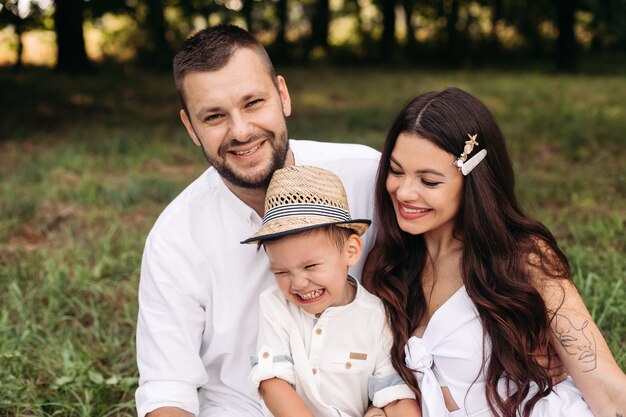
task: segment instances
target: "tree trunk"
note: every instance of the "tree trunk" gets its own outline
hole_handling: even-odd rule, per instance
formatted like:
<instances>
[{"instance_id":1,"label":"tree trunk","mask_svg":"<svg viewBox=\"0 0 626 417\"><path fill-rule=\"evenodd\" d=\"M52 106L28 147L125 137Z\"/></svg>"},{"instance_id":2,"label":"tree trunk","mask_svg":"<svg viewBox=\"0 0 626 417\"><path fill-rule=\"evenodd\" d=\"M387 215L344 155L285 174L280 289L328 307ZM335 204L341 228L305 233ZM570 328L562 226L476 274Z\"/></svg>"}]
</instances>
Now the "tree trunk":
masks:
<instances>
[{"instance_id":1,"label":"tree trunk","mask_svg":"<svg viewBox=\"0 0 626 417\"><path fill-rule=\"evenodd\" d=\"M381 42L381 46L382 58L386 60L393 57L396 47L396 42L395 33L396 29L395 20L395 8L396 0L384 0L382 4L383 22L383 32Z\"/></svg>"},{"instance_id":2,"label":"tree trunk","mask_svg":"<svg viewBox=\"0 0 626 417\"><path fill-rule=\"evenodd\" d=\"M253 33L254 33L252 26L252 13L254 0L244 0L243 2L243 6L242 11L248 32Z\"/></svg>"},{"instance_id":3,"label":"tree trunk","mask_svg":"<svg viewBox=\"0 0 626 417\"><path fill-rule=\"evenodd\" d=\"M500 49L500 44L497 32L497 25L499 21L502 17L502 0L493 0L492 3L491 29L490 34L490 47L493 52L498 52Z\"/></svg>"},{"instance_id":4,"label":"tree trunk","mask_svg":"<svg viewBox=\"0 0 626 417\"><path fill-rule=\"evenodd\" d=\"M173 56L171 49L166 39L166 28L164 14L164 5L163 0L147 0L147 13L146 20L148 33L150 37L146 46L146 53L147 63L151 66L161 69L170 69L171 63Z\"/></svg>"},{"instance_id":5,"label":"tree trunk","mask_svg":"<svg viewBox=\"0 0 626 417\"><path fill-rule=\"evenodd\" d=\"M58 48L56 70L63 72L74 73L82 73L87 72L92 68L86 54L83 32L83 10L84 4L82 0L55 0L55 6L54 19L56 38Z\"/></svg>"},{"instance_id":6,"label":"tree trunk","mask_svg":"<svg viewBox=\"0 0 626 417\"><path fill-rule=\"evenodd\" d=\"M449 54L450 63L454 65L458 64L460 60L460 36L457 27L459 16L459 0L451 0L449 3L449 8L446 15L447 19L446 23L447 43Z\"/></svg>"},{"instance_id":7,"label":"tree trunk","mask_svg":"<svg viewBox=\"0 0 626 417\"><path fill-rule=\"evenodd\" d=\"M288 21L288 7L287 0L278 0L276 3L276 14L278 18L278 26L275 40L271 52L271 57L275 64L280 63L287 62L290 56L289 47L286 36L286 29Z\"/></svg>"},{"instance_id":8,"label":"tree trunk","mask_svg":"<svg viewBox=\"0 0 626 417\"><path fill-rule=\"evenodd\" d=\"M311 34L306 53L306 59L310 58L311 51L317 47L321 48L324 52L328 50L328 35L330 20L330 7L329 0L317 0L314 5L314 11L311 18Z\"/></svg>"},{"instance_id":9,"label":"tree trunk","mask_svg":"<svg viewBox=\"0 0 626 417\"><path fill-rule=\"evenodd\" d=\"M17 59L13 67L17 70L21 69L23 66L23 61L22 57L23 51L23 29L21 24L17 23L15 26L15 33L17 37Z\"/></svg>"},{"instance_id":10,"label":"tree trunk","mask_svg":"<svg viewBox=\"0 0 626 417\"><path fill-rule=\"evenodd\" d=\"M559 33L556 44L556 64L557 70L568 72L575 71L577 67L577 48L574 30L574 17L576 5L574 4L574 0L557 0L557 8Z\"/></svg>"},{"instance_id":11,"label":"tree trunk","mask_svg":"<svg viewBox=\"0 0 626 417\"><path fill-rule=\"evenodd\" d=\"M405 17L405 21L407 32L407 40L405 50L410 54L416 50L417 43L415 37L415 31L416 29L413 23L412 16L414 5L414 0L402 0L401 3L404 9Z\"/></svg>"},{"instance_id":12,"label":"tree trunk","mask_svg":"<svg viewBox=\"0 0 626 417\"><path fill-rule=\"evenodd\" d=\"M545 17L542 12L536 4L529 1L516 2L518 6L515 12L517 18L516 25L520 33L526 42L530 58L540 57L544 55L545 50L544 45L545 43L540 34L538 28L539 22Z\"/></svg>"}]
</instances>

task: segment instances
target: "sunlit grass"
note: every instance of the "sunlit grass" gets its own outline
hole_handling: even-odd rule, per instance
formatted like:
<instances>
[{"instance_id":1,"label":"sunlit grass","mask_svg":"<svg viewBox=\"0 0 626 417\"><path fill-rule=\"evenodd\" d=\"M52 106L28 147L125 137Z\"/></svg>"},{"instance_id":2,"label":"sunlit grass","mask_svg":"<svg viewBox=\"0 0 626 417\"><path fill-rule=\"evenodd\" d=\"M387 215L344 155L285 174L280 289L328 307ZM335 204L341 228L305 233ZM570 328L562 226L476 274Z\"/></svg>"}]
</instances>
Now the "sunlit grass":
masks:
<instances>
[{"instance_id":1,"label":"sunlit grass","mask_svg":"<svg viewBox=\"0 0 626 417\"><path fill-rule=\"evenodd\" d=\"M207 167L203 156L187 137L178 117L178 100L170 75L102 70L97 76L69 77L30 70L18 75L6 70L0 71L0 156L0 360L0 415L134 416L133 395L137 380L134 353L137 284L144 238L157 215L174 196ZM483 99L494 112L508 140L517 173L518 194L527 212L549 225L569 257L576 282L591 313L600 326L620 366L626 370L626 232L626 138L626 80L616 76L562 76L492 71L478 72L333 68L286 69L284 73L293 99L293 113L289 121L291 138L367 143L378 149L395 114L413 94L458 85Z\"/></svg>"}]
</instances>

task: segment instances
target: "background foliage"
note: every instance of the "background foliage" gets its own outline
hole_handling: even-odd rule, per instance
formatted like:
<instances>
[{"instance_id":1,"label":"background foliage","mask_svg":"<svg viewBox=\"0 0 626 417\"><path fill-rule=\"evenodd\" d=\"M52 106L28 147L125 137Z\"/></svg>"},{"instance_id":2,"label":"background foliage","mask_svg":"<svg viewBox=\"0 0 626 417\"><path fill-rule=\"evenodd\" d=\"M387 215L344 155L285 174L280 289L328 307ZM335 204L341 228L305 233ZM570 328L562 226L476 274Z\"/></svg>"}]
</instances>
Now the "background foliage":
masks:
<instances>
[{"instance_id":1,"label":"background foliage","mask_svg":"<svg viewBox=\"0 0 626 417\"><path fill-rule=\"evenodd\" d=\"M200 152L189 140L177 117L178 101L170 76L140 71L128 72L111 69L98 75L71 76L47 73L46 69L28 69L16 75L11 69L0 70L0 107L4 116L0 120L0 196L0 412L0 416L135 416L133 395L137 380L134 352L134 329L137 311L136 294L142 247L147 232L163 207L207 166ZM592 315L601 328L620 366L626 370L626 265L625 254L626 190L626 144L623 133L626 129L626 81L623 75L546 75L534 72L389 69L283 67L294 103L289 125L291 137L360 142L379 148L389 123L411 94L456 85L477 95L492 109L506 134L517 172L517 190L524 208L552 229L571 262L575 280Z\"/></svg>"},{"instance_id":2,"label":"background foliage","mask_svg":"<svg viewBox=\"0 0 626 417\"><path fill-rule=\"evenodd\" d=\"M554 0L543 2L527 0L62 0L0 0L0 24L7 27L0 35L0 41L13 56L10 61L20 67L24 56L37 61L37 52L23 50L33 32L55 32L44 41L55 50L48 62L64 72L85 72L93 69L93 63L105 60L140 62L152 68L169 68L172 53L189 34L200 28L217 23L234 23L244 26L262 39L276 62L302 63L319 61L339 63L420 64L427 62L456 67L512 64L540 60L550 60L558 71L575 71L583 55L626 54L626 0Z\"/></svg>"},{"instance_id":3,"label":"background foliage","mask_svg":"<svg viewBox=\"0 0 626 417\"><path fill-rule=\"evenodd\" d=\"M456 85L480 97L493 110L507 138L517 172L517 191L527 212L548 225L569 257L578 288L622 369L626 369L626 172L626 4L626 0L473 0L0 0L0 62L11 67L0 68L0 383L0 416L135 416L133 395L137 384L134 337L137 310L136 295L142 247L147 232L164 206L207 167L205 160L186 135L178 119L178 101L169 72L172 53L189 34L211 23L230 22L246 26L262 40L288 82L295 109L289 121L291 137L366 143L379 149L392 118L412 94Z\"/></svg>"}]
</instances>

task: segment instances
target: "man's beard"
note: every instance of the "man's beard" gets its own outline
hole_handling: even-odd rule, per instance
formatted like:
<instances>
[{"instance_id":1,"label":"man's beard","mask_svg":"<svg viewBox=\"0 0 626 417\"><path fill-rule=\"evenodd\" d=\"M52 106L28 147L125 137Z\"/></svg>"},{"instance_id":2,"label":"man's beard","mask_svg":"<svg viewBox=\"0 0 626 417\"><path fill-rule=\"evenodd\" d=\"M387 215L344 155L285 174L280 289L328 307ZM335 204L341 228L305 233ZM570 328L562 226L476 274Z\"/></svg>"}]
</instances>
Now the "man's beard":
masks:
<instances>
[{"instance_id":1,"label":"man's beard","mask_svg":"<svg viewBox=\"0 0 626 417\"><path fill-rule=\"evenodd\" d=\"M238 144L250 142L259 139L260 136L264 136L268 139L262 146L270 146L272 150L271 162L264 172L256 176L256 178L249 178L236 172L232 169L224 162L218 161L207 153L200 139L200 144L206 159L216 170L223 179L238 187L252 189L267 188L274 172L278 169L283 168L288 154L289 147L287 135L287 131L283 130L277 139L272 133L268 132L251 136L247 142L231 141L231 144ZM220 150L219 152L222 157L223 161L225 161L225 152Z\"/></svg>"}]
</instances>

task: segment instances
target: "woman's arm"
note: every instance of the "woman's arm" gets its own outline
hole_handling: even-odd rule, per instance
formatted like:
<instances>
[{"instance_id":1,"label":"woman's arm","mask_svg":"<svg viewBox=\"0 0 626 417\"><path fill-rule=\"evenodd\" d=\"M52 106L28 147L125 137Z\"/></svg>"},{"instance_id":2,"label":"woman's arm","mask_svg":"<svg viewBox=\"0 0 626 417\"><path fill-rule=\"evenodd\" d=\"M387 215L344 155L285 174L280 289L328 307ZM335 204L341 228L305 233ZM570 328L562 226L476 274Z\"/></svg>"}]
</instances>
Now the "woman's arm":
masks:
<instances>
[{"instance_id":1,"label":"woman's arm","mask_svg":"<svg viewBox=\"0 0 626 417\"><path fill-rule=\"evenodd\" d=\"M574 284L570 280L545 277L539 281L538 289L545 301L551 321L552 342L557 353L594 414L599 417L611 417L626 416L626 376L621 370L614 359L604 338L594 322Z\"/></svg>"},{"instance_id":2,"label":"woman's arm","mask_svg":"<svg viewBox=\"0 0 626 417\"><path fill-rule=\"evenodd\" d=\"M390 403L383 407L384 410L387 417L421 417L421 411L418 404L416 400L412 399L401 399Z\"/></svg>"},{"instance_id":3,"label":"woman's arm","mask_svg":"<svg viewBox=\"0 0 626 417\"><path fill-rule=\"evenodd\" d=\"M292 386L287 382L278 378L272 378L260 382L259 391L267 407L274 417L315 417L311 412Z\"/></svg>"}]
</instances>

